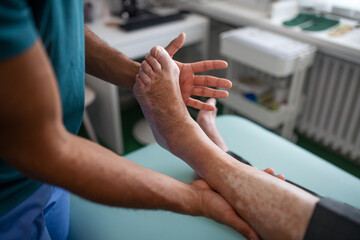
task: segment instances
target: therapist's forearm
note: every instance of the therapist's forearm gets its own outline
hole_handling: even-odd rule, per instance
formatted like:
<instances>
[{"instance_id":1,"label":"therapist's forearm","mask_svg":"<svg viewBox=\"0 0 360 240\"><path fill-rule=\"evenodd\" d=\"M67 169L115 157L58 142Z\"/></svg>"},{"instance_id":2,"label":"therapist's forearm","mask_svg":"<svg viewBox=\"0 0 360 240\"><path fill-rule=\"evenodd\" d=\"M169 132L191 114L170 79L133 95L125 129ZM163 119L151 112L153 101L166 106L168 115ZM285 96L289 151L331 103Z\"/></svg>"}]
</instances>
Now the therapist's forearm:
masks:
<instances>
[{"instance_id":1,"label":"therapist's forearm","mask_svg":"<svg viewBox=\"0 0 360 240\"><path fill-rule=\"evenodd\" d=\"M115 85L131 89L134 84L136 75L139 71L140 63L134 61L129 58L124 54L111 47L104 42L97 36L86 27L85 28L85 54L86 72L89 74L111 83Z\"/></svg>"},{"instance_id":2,"label":"therapist's forearm","mask_svg":"<svg viewBox=\"0 0 360 240\"><path fill-rule=\"evenodd\" d=\"M63 124L60 95L55 75L41 41L37 40L29 49L15 57L5 61L0 62L0 76L4 76L5 81L0 81L0 143L0 156L7 163L25 175L38 180L65 188L81 196L97 202L119 206L164 209L195 215L200 214L202 210L198 196L201 191L195 191L196 187L192 184L185 184L169 177L140 166L115 154L99 145L69 133Z\"/></svg>"},{"instance_id":3,"label":"therapist's forearm","mask_svg":"<svg viewBox=\"0 0 360 240\"><path fill-rule=\"evenodd\" d=\"M25 166L21 164L17 166L23 173L37 180L62 187L80 196L93 201L104 204L129 208L158 209L169 210L183 214L196 215L201 215L200 209L197 203L197 193L190 185L178 181L165 175L152 171L124 158L119 156L97 144L61 130L50 133L54 136L45 137L36 137L38 143L32 145L30 150L25 146L21 148L21 152L28 152L27 161L33 164ZM56 136L59 140L53 140ZM26 157L19 154L19 157ZM60 131L61 136L57 136Z\"/></svg>"}]
</instances>

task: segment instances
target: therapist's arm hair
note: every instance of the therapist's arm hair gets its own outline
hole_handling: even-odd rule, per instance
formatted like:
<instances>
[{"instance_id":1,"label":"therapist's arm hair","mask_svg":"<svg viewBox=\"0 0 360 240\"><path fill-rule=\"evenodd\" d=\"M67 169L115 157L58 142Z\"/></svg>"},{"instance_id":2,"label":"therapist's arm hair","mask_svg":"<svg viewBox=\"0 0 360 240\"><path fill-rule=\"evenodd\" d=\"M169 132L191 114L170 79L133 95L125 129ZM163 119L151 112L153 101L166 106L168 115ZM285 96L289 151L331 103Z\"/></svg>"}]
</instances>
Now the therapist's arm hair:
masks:
<instances>
[{"instance_id":1,"label":"therapist's arm hair","mask_svg":"<svg viewBox=\"0 0 360 240\"><path fill-rule=\"evenodd\" d=\"M186 184L164 175L145 168L135 163L117 155L97 144L69 133L65 128L62 122L61 103L55 76L41 42L37 40L35 44L23 53L10 59L0 62L0 157L28 177L65 188L76 194L93 201L105 204L134 208L163 209L191 215L205 215L209 213L202 212L203 206L200 191L196 184Z\"/></svg>"},{"instance_id":2,"label":"therapist's arm hair","mask_svg":"<svg viewBox=\"0 0 360 240\"><path fill-rule=\"evenodd\" d=\"M138 72L140 67L140 63L134 61L129 58L124 54L111 47L104 42L102 40L86 27L84 28L85 35L85 62L86 66L85 68L87 73L94 76L111 83L125 88L132 89L135 82L135 77Z\"/></svg>"}]
</instances>

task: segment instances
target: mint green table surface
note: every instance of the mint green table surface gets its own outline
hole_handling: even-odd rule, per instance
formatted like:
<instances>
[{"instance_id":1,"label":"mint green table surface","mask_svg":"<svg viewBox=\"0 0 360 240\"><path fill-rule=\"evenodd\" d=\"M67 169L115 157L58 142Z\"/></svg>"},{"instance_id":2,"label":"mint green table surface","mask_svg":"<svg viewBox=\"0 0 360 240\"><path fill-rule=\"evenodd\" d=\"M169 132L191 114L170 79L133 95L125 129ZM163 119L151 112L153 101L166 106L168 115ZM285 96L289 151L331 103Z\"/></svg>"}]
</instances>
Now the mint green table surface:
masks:
<instances>
[{"instance_id":1,"label":"mint green table surface","mask_svg":"<svg viewBox=\"0 0 360 240\"><path fill-rule=\"evenodd\" d=\"M234 116L222 116L217 119L218 129L231 150L244 158L260 169L271 167L291 180L322 195L334 198L360 208L360 180L301 148L245 119ZM104 240L109 239L169 239L174 240L179 239L194 239L218 240L244 239L241 235L228 227L202 217L192 217L164 211L136 210L111 207L93 203L75 196L71 196L70 231L70 239ZM158 144L153 144L130 154L125 157L139 164L165 174L184 182L191 182L193 178L193 170L180 160L164 150Z\"/></svg>"}]
</instances>

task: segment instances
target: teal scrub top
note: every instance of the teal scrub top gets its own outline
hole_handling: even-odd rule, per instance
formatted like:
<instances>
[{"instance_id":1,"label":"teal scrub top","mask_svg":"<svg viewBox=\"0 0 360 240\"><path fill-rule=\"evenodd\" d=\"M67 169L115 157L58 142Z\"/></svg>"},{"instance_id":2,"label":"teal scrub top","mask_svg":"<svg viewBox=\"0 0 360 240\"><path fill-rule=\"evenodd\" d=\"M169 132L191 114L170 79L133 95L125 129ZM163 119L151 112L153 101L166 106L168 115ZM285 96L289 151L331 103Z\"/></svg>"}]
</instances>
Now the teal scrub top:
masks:
<instances>
[{"instance_id":1,"label":"teal scrub top","mask_svg":"<svg viewBox=\"0 0 360 240\"><path fill-rule=\"evenodd\" d=\"M30 48L37 39L41 39L49 57L57 78L62 103L63 119L64 124L68 131L72 133L77 134L81 124L84 108L84 81L85 65L83 9L83 0L0 0L0 63L14 57ZM0 216L4 214L16 206L28 197L40 187L41 183L35 181L25 177L5 162L0 155ZM8 80L0 76L0 81Z\"/></svg>"}]
</instances>

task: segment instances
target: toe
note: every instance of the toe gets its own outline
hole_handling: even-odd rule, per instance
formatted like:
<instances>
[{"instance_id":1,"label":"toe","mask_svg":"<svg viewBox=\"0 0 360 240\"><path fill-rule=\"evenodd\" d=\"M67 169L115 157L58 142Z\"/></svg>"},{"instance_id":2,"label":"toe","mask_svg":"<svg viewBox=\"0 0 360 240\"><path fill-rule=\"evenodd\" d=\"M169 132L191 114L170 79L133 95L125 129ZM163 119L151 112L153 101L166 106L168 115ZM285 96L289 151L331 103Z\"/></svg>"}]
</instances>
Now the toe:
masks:
<instances>
[{"instance_id":1,"label":"toe","mask_svg":"<svg viewBox=\"0 0 360 240\"><path fill-rule=\"evenodd\" d=\"M152 67L153 71L157 73L161 72L161 66L159 62L151 55L148 55L146 59L147 63Z\"/></svg>"},{"instance_id":2,"label":"toe","mask_svg":"<svg viewBox=\"0 0 360 240\"><path fill-rule=\"evenodd\" d=\"M149 63L148 64L147 60L144 60L141 65L141 69L150 77L152 77L154 75L154 71L153 70Z\"/></svg>"},{"instance_id":3,"label":"toe","mask_svg":"<svg viewBox=\"0 0 360 240\"><path fill-rule=\"evenodd\" d=\"M156 58L157 58L161 47L160 46L156 46L152 48L149 54L150 55Z\"/></svg>"},{"instance_id":4,"label":"toe","mask_svg":"<svg viewBox=\"0 0 360 240\"><path fill-rule=\"evenodd\" d=\"M215 117L217 116L217 112L218 110L216 106L216 100L215 98L211 98L207 100L206 103L212 106L214 106L215 110L211 112L212 117L216 118Z\"/></svg>"},{"instance_id":5,"label":"toe","mask_svg":"<svg viewBox=\"0 0 360 240\"><path fill-rule=\"evenodd\" d=\"M216 115L214 115L215 110L216 112L216 107L214 111L213 106L214 105L212 105L205 104L201 106L201 111L200 109L199 113L197 117L197 120L198 124L202 126L202 128L203 128L209 124L209 123L214 122L215 117L216 119Z\"/></svg>"},{"instance_id":6,"label":"toe","mask_svg":"<svg viewBox=\"0 0 360 240\"><path fill-rule=\"evenodd\" d=\"M142 69L140 70L138 75L141 80L144 84L145 86L149 85L150 81L151 81L150 77L146 74L146 71L145 73Z\"/></svg>"},{"instance_id":7,"label":"toe","mask_svg":"<svg viewBox=\"0 0 360 240\"><path fill-rule=\"evenodd\" d=\"M216 99L215 98L211 98L207 100L207 103L212 105L215 106L216 104Z\"/></svg>"},{"instance_id":8,"label":"toe","mask_svg":"<svg viewBox=\"0 0 360 240\"><path fill-rule=\"evenodd\" d=\"M164 48L160 47L161 46L157 46L153 48L152 48L151 52L150 52L153 57L160 63L162 69L165 69L170 67L173 62L173 61L169 55Z\"/></svg>"}]
</instances>

